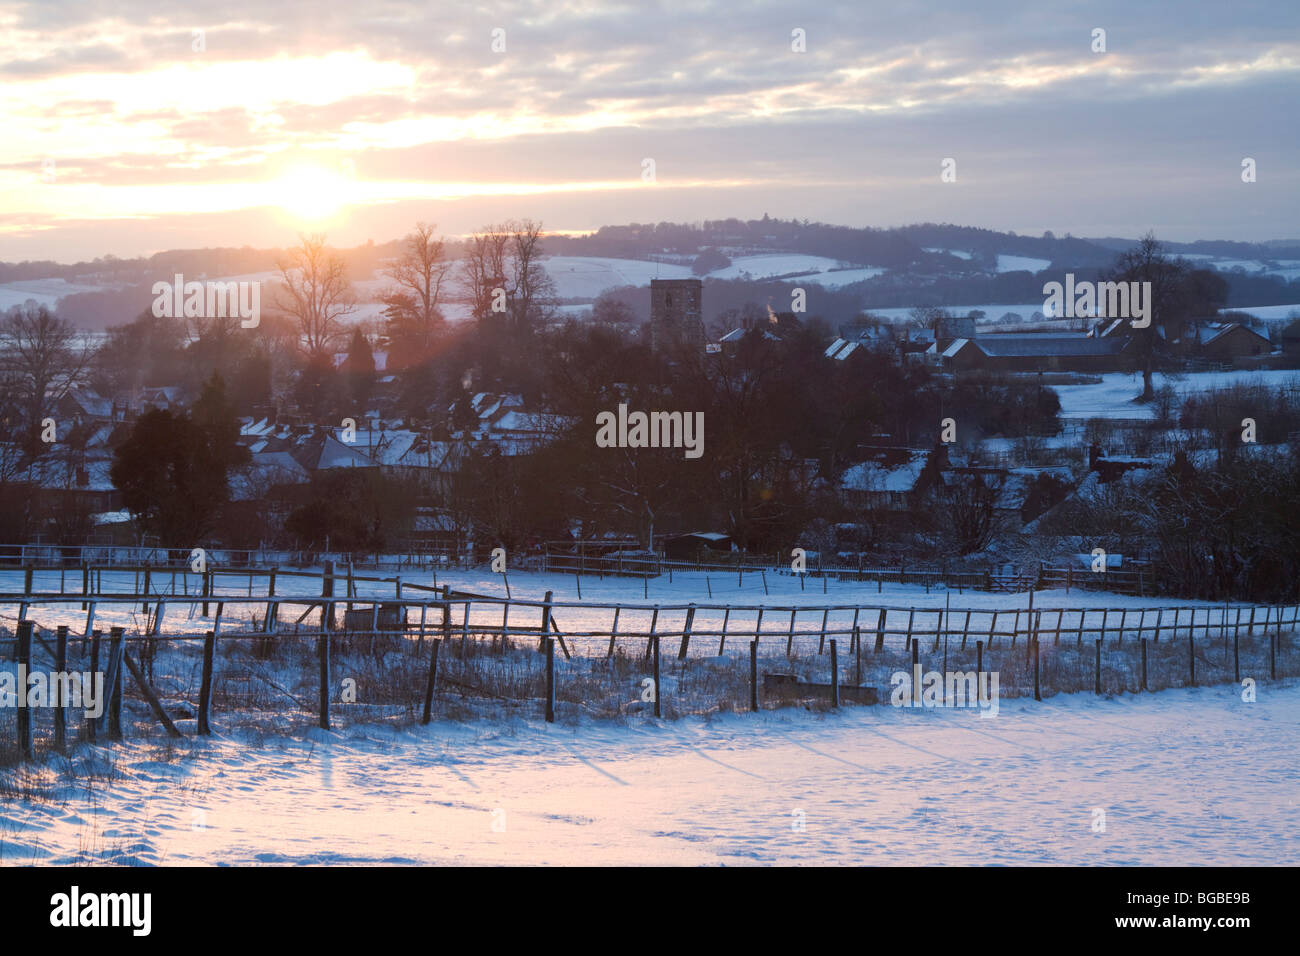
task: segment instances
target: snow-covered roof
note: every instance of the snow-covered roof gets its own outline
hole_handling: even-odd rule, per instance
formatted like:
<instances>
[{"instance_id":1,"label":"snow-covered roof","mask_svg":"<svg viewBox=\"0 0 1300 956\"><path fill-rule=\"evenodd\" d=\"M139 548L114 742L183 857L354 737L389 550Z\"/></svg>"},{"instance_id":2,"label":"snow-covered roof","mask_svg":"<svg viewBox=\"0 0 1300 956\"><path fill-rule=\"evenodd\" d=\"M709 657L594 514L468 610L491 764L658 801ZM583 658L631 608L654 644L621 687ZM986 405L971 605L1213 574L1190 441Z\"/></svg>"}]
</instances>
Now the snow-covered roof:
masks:
<instances>
[{"instance_id":1,"label":"snow-covered roof","mask_svg":"<svg viewBox=\"0 0 1300 956\"><path fill-rule=\"evenodd\" d=\"M98 513L91 516L91 522L95 525L103 525L127 523L131 520L131 513L126 510Z\"/></svg>"},{"instance_id":2,"label":"snow-covered roof","mask_svg":"<svg viewBox=\"0 0 1300 956\"><path fill-rule=\"evenodd\" d=\"M1220 327L1209 339L1205 340L1203 344L1208 346L1219 339L1228 335L1238 328L1243 329L1248 333L1254 336L1262 341L1271 345L1271 341L1267 338L1254 330L1239 323L1229 323Z\"/></svg>"},{"instance_id":3,"label":"snow-covered roof","mask_svg":"<svg viewBox=\"0 0 1300 956\"><path fill-rule=\"evenodd\" d=\"M852 466L844 472L841 482L842 487L848 490L905 493L913 490L928 460L928 452L916 450L901 450L906 456L905 460L895 464L886 464L879 461L867 461Z\"/></svg>"},{"instance_id":4,"label":"snow-covered roof","mask_svg":"<svg viewBox=\"0 0 1300 956\"><path fill-rule=\"evenodd\" d=\"M356 468L375 467L375 463L360 450L339 441L329 434L318 434L304 443L293 453L293 457L302 465L310 471L338 468Z\"/></svg>"},{"instance_id":5,"label":"snow-covered roof","mask_svg":"<svg viewBox=\"0 0 1300 956\"><path fill-rule=\"evenodd\" d=\"M1125 342L1111 338L1097 338L1084 335L1031 334L996 334L977 337L971 340L985 355L998 357L1110 355L1121 351Z\"/></svg>"}]
</instances>

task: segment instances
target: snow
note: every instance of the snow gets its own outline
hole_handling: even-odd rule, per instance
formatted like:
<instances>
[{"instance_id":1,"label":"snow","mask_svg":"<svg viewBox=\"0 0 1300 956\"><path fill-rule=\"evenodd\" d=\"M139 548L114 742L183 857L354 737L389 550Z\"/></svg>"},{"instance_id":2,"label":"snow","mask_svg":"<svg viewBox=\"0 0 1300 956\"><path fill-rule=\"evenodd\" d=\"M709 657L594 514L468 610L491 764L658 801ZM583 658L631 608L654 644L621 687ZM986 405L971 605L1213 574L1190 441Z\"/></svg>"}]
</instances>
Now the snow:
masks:
<instances>
[{"instance_id":1,"label":"snow","mask_svg":"<svg viewBox=\"0 0 1300 956\"><path fill-rule=\"evenodd\" d=\"M799 282L809 282L829 288L836 288L875 277L884 273L886 269L873 267L871 268L845 269L827 272L815 275L800 277Z\"/></svg>"},{"instance_id":2,"label":"snow","mask_svg":"<svg viewBox=\"0 0 1300 956\"><path fill-rule=\"evenodd\" d=\"M796 633L817 636L822 622L822 609L829 606L827 628L847 632L853 624L855 607L888 608L885 627L902 635L914 607L916 630L934 632L939 614L949 604L954 614L973 610L972 631L989 627L990 612L1024 611L1028 604L1028 593L998 593L909 584L828 580L798 577L787 572L746 573L685 571L650 579L582 574L510 570L510 593L515 600L541 602L548 591L553 592L555 625L562 634L610 633L615 604L620 604L619 633L648 633L656 605L661 608L657 619L659 633L680 633L689 603L697 605L693 628L700 633L721 631L725 604L734 606L728 618L732 634L755 629L758 608L777 609L763 618L762 633L775 641L788 633L791 607L810 609L796 616ZM1062 617L1062 632L1073 633L1080 625L1078 609L1090 609L1086 631L1101 627L1101 609L1128 610L1130 633L1136 626L1140 609L1153 609L1143 618L1149 631L1154 626L1155 608L1195 608L1198 628L1204 616L1216 623L1224 605L1191 600L1130 596L1077 588L1036 591L1033 605L1046 614L1060 608L1075 609ZM502 575L483 570L437 572L436 585L489 597L506 598L507 588ZM85 630L86 615L75 599L66 603L32 606L27 613L44 630L65 623L76 636ZM200 606L171 601L164 617L163 634L200 634L213 628L213 617L202 618ZM98 605L94 619L97 629L120 624L133 633L146 625L139 605ZM294 577L282 568L276 583L278 596L319 598L321 588L318 568L314 577ZM387 579L381 582L356 582L357 600L395 598L394 571L356 570L356 575ZM222 623L224 633L249 623L250 614L263 615L263 603L226 601ZM215 598L248 597L249 581L237 571L216 577ZM108 594L132 593L139 586L134 572L104 571L101 592ZM432 570L403 569L404 598L433 597L409 586L435 584ZM489 626L501 622L500 605L474 604L471 624ZM59 571L36 571L32 587L40 594L60 590ZM0 590L14 594L23 588L22 570L0 570ZM16 604L0 604L0 624L12 632L18 616ZM888 476L889 484L903 488L918 466L904 465ZM154 572L153 588L170 589L170 572ZM74 593L81 583L77 568L67 570L66 585ZM535 608L516 608L510 616L513 623L535 614ZM188 575L190 597L198 593L199 576ZM209 567L222 568L220 552L209 554ZM999 621L999 630L1015 626L1010 614ZM284 608L280 619L295 619L300 611ZM263 594L267 579L261 577L252 594ZM337 592L343 594L345 575L340 565ZM1022 630L1028 626L1027 614L1014 616ZM183 576L178 572L176 588L181 590Z\"/></svg>"},{"instance_id":3,"label":"snow","mask_svg":"<svg viewBox=\"0 0 1300 956\"><path fill-rule=\"evenodd\" d=\"M647 286L655 278L671 279L696 277L690 266L642 260L573 256L553 256L541 261L556 284L556 293L559 298L594 298L607 289L620 286ZM778 253L736 257L729 266L708 273L709 279L764 279L779 276L797 276L799 281L830 287L838 287L882 274L885 269L864 267L843 268L847 264L831 258L810 255Z\"/></svg>"},{"instance_id":4,"label":"snow","mask_svg":"<svg viewBox=\"0 0 1300 956\"><path fill-rule=\"evenodd\" d=\"M1300 736L1300 686L1261 686L1257 703L1243 703L1232 685L1098 700L1090 695L1003 701L994 720L960 709L845 708L836 715L784 711L626 725L612 720L548 726L535 719L483 726L443 723L402 731L359 727L345 734L313 731L303 739L222 737L165 749L129 741L114 748L84 747L73 761L79 782L45 773L51 798L0 803L0 859L7 863L258 864L470 864L613 865L918 864L1294 865L1300 861ZM1094 831L1095 809L1105 812L1105 830Z\"/></svg>"},{"instance_id":5,"label":"snow","mask_svg":"<svg viewBox=\"0 0 1300 956\"><path fill-rule=\"evenodd\" d=\"M997 272L1028 271L1032 273L1040 272L1051 265L1051 260L1038 258L999 254L997 260Z\"/></svg>"},{"instance_id":6,"label":"snow","mask_svg":"<svg viewBox=\"0 0 1300 956\"><path fill-rule=\"evenodd\" d=\"M968 315L972 311L981 311L986 314L979 324L984 325L996 324L1008 312L1012 313L1027 322L1033 320L1036 313L1041 318L1044 306L1042 301L1025 304L987 304L965 305L946 305L937 307L952 315L960 317ZM869 313L895 321L905 321L911 318L912 307L892 307L890 308L868 308Z\"/></svg>"},{"instance_id":7,"label":"snow","mask_svg":"<svg viewBox=\"0 0 1300 956\"><path fill-rule=\"evenodd\" d=\"M195 740L193 716L177 715L188 740L169 746L132 737L111 748L82 744L68 763L53 758L22 778L39 796L0 800L0 863L262 864L935 864L1293 864L1299 862L1300 686L1292 682L1260 682L1258 702L1245 704L1233 684L1096 698L1090 694L1055 695L1042 702L1003 695L994 719L970 710L846 707L836 714L787 709L662 721L640 714L627 718L572 716L547 726L532 705L464 722L443 717L427 728L355 722L332 732L234 729L219 708L214 738ZM799 616L796 633L813 642L827 604L831 628L849 626L853 604L888 605L887 628L901 631L914 608L917 629L932 628L941 608L1024 609L1029 596L891 584L806 580L770 571L761 575L690 572L648 581L583 574L580 603L574 574L510 571L513 596L533 601L554 592L556 625L574 647L574 662L556 661L563 673L606 645L574 635L609 626L610 611L594 603L624 601L619 633L644 632L657 603L660 632L681 629L686 602L787 608L764 619L763 660L783 663L790 607L819 609ZM1198 617L1220 613L1222 605L1074 591L1038 591L1035 608L1201 607ZM438 584L504 598L506 579L483 569L438 573ZM42 628L67 622L79 636L86 619L76 603L28 610ZM163 631L201 633L213 624L172 603ZM317 596L321 582L280 571L277 593ZM131 611L100 607L96 626L144 624L137 604ZM701 606L693 621L698 634L719 628L723 612ZM105 572L104 592L133 590L133 572ZM358 600L394 594L392 582L358 582ZM217 598L247 594L247 581L219 577ZM23 570L0 571L0 590L20 590ZM753 627L754 612L731 612L732 634ZM405 584L433 584L431 570L403 569ZM57 590L59 572L39 571L35 589ZM708 660L713 653L702 640L691 643L691 659ZM248 608L226 603L225 629ZM1107 831L1093 832L1093 810L1106 811ZM18 609L6 604L2 623L11 630ZM484 608L482 622L501 620L499 609ZM1068 636L1079 616L1067 614L1062 625ZM664 695L678 690L665 674Z\"/></svg>"},{"instance_id":8,"label":"snow","mask_svg":"<svg viewBox=\"0 0 1300 956\"><path fill-rule=\"evenodd\" d=\"M734 279L750 277L755 279L806 273L823 273L845 264L836 259L804 254L761 254L733 258L731 265L710 273L708 277L719 279Z\"/></svg>"},{"instance_id":9,"label":"snow","mask_svg":"<svg viewBox=\"0 0 1300 956\"><path fill-rule=\"evenodd\" d=\"M930 253L945 253L962 259L969 260L973 258L973 254L968 251L928 247L923 250Z\"/></svg>"},{"instance_id":10,"label":"snow","mask_svg":"<svg viewBox=\"0 0 1300 956\"><path fill-rule=\"evenodd\" d=\"M1067 419L1107 418L1152 419L1155 411L1150 404L1134 405L1131 400L1142 392L1142 379L1140 373L1104 373L1101 384L1053 386L1059 397L1061 405L1061 417ZM1176 378L1158 372L1153 375L1153 386L1158 389L1165 384L1172 385L1180 395L1217 389L1239 384L1266 386L1272 388L1287 385L1300 385L1300 370L1286 369L1262 369L1220 372L1187 373Z\"/></svg>"},{"instance_id":11,"label":"snow","mask_svg":"<svg viewBox=\"0 0 1300 956\"><path fill-rule=\"evenodd\" d=\"M607 289L622 286L648 286L651 280L656 278L673 279L694 277L689 266L628 259L570 256L554 256L542 259L542 264L555 283L556 295L560 298L596 298Z\"/></svg>"},{"instance_id":12,"label":"snow","mask_svg":"<svg viewBox=\"0 0 1300 956\"><path fill-rule=\"evenodd\" d=\"M29 300L53 308L62 297L78 293L102 291L104 287L95 285L71 283L61 278L48 278L44 279L23 280L0 284L0 312L24 304Z\"/></svg>"},{"instance_id":13,"label":"snow","mask_svg":"<svg viewBox=\"0 0 1300 956\"><path fill-rule=\"evenodd\" d=\"M1287 304L1264 306L1252 306L1227 308L1220 310L1221 313L1228 312L1242 312L1260 319L1283 319L1295 317L1300 317L1300 303Z\"/></svg>"}]
</instances>

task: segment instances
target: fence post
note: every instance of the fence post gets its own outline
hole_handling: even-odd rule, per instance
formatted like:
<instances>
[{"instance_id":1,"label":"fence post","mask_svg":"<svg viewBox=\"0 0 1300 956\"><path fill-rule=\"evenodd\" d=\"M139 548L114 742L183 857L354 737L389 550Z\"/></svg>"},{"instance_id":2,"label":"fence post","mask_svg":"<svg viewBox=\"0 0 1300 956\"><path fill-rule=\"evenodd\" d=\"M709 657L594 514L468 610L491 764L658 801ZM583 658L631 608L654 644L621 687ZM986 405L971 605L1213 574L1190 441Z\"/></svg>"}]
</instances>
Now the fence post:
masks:
<instances>
[{"instance_id":1,"label":"fence post","mask_svg":"<svg viewBox=\"0 0 1300 956\"><path fill-rule=\"evenodd\" d=\"M427 725L431 719L431 712L436 686L439 652L441 640L435 637L432 641L430 669L426 686L422 724Z\"/></svg>"},{"instance_id":2,"label":"fence post","mask_svg":"<svg viewBox=\"0 0 1300 956\"><path fill-rule=\"evenodd\" d=\"M688 609L678 656L678 660L685 660L686 658L696 609L693 604Z\"/></svg>"},{"instance_id":3,"label":"fence post","mask_svg":"<svg viewBox=\"0 0 1300 956\"><path fill-rule=\"evenodd\" d=\"M1102 642L1098 638L1095 643L1096 654L1095 661L1095 694L1101 695L1101 650Z\"/></svg>"},{"instance_id":4,"label":"fence post","mask_svg":"<svg viewBox=\"0 0 1300 956\"><path fill-rule=\"evenodd\" d=\"M862 681L862 671L861 658L862 654L860 629L855 624L853 634L853 641L855 648L856 657L855 674L855 684L860 686Z\"/></svg>"},{"instance_id":5,"label":"fence post","mask_svg":"<svg viewBox=\"0 0 1300 956\"><path fill-rule=\"evenodd\" d=\"M836 639L832 638L829 643L830 645L832 682L832 708L838 708L839 704L839 677L838 666L837 643Z\"/></svg>"},{"instance_id":6,"label":"fence post","mask_svg":"<svg viewBox=\"0 0 1300 956\"><path fill-rule=\"evenodd\" d=\"M1147 663L1147 645L1145 636L1140 638L1141 646L1141 671L1142 691L1148 690L1148 685L1147 676L1148 672Z\"/></svg>"},{"instance_id":7,"label":"fence post","mask_svg":"<svg viewBox=\"0 0 1300 956\"><path fill-rule=\"evenodd\" d=\"M28 691L27 673L31 658L33 622L24 620L17 623L15 664L18 678L16 687L17 701L17 724L18 742L24 759L29 758L33 751L31 713L26 695Z\"/></svg>"},{"instance_id":8,"label":"fence post","mask_svg":"<svg viewBox=\"0 0 1300 956\"><path fill-rule=\"evenodd\" d=\"M750 651L750 671L751 711L759 711L757 676L757 659L758 639L754 638L751 642Z\"/></svg>"},{"instance_id":9,"label":"fence post","mask_svg":"<svg viewBox=\"0 0 1300 956\"><path fill-rule=\"evenodd\" d=\"M63 697L64 685L61 675L67 671L67 649L68 625L59 625L56 630L56 655L55 666L56 674L60 675L56 680L56 694L54 720L56 748L62 751L66 743L66 715L65 708L66 702Z\"/></svg>"},{"instance_id":10,"label":"fence post","mask_svg":"<svg viewBox=\"0 0 1300 956\"><path fill-rule=\"evenodd\" d=\"M659 612L659 608L657 604L653 610L649 636L645 654L645 659L649 659L652 653L655 637Z\"/></svg>"},{"instance_id":11,"label":"fence post","mask_svg":"<svg viewBox=\"0 0 1300 956\"><path fill-rule=\"evenodd\" d=\"M1239 654L1239 634L1234 630L1233 637L1234 678L1235 682L1240 683Z\"/></svg>"},{"instance_id":12,"label":"fence post","mask_svg":"<svg viewBox=\"0 0 1300 956\"><path fill-rule=\"evenodd\" d=\"M335 566L333 560L327 560L324 564L322 578L322 597L328 599L333 597L335 588L334 576ZM326 601L322 602L322 629L326 631L332 631L335 625L333 601Z\"/></svg>"},{"instance_id":13,"label":"fence post","mask_svg":"<svg viewBox=\"0 0 1300 956\"><path fill-rule=\"evenodd\" d=\"M330 685L330 634L326 632L318 636L317 647L319 663L320 686L319 691L319 728L326 730L330 730L329 709ZM332 617L333 607L330 603L330 612Z\"/></svg>"},{"instance_id":14,"label":"fence post","mask_svg":"<svg viewBox=\"0 0 1300 956\"><path fill-rule=\"evenodd\" d=\"M546 673L547 693L545 711L545 720L549 723L554 723L555 687L554 650L555 639L548 636L544 638L546 653ZM656 702L658 695L658 689L656 680ZM656 653L656 663L659 658Z\"/></svg>"},{"instance_id":15,"label":"fence post","mask_svg":"<svg viewBox=\"0 0 1300 956\"><path fill-rule=\"evenodd\" d=\"M980 676L983 672L983 665L982 661L984 645L984 641L977 639L976 643L977 655L977 680L979 680Z\"/></svg>"},{"instance_id":16,"label":"fence post","mask_svg":"<svg viewBox=\"0 0 1300 956\"><path fill-rule=\"evenodd\" d=\"M878 616L874 649L874 653L882 652L885 633L886 615L887 613L885 608L880 608Z\"/></svg>"},{"instance_id":17,"label":"fence post","mask_svg":"<svg viewBox=\"0 0 1300 956\"><path fill-rule=\"evenodd\" d=\"M100 630L95 630L91 638L90 653L90 662L92 675L99 673L101 634ZM96 740L98 720L93 718L87 721L87 727L91 741Z\"/></svg>"},{"instance_id":18,"label":"fence post","mask_svg":"<svg viewBox=\"0 0 1300 956\"><path fill-rule=\"evenodd\" d=\"M548 590L545 594L543 602L541 630L541 636L539 646L539 650L545 650L546 644L550 630L551 608L553 592Z\"/></svg>"},{"instance_id":19,"label":"fence post","mask_svg":"<svg viewBox=\"0 0 1300 956\"><path fill-rule=\"evenodd\" d=\"M120 626L110 628L110 677L108 683L112 686L108 712L110 737L119 740L122 736L121 714L123 681L124 629Z\"/></svg>"},{"instance_id":20,"label":"fence post","mask_svg":"<svg viewBox=\"0 0 1300 956\"><path fill-rule=\"evenodd\" d=\"M201 682L198 717L197 722L197 733L201 735L210 735L210 727L209 722L212 690L213 686L213 673L215 650L215 631L207 631L204 638Z\"/></svg>"},{"instance_id":21,"label":"fence post","mask_svg":"<svg viewBox=\"0 0 1300 956\"><path fill-rule=\"evenodd\" d=\"M273 623L274 619L278 613L278 603L270 601L268 601L264 623L264 631L271 633L274 627ZM273 567L269 572L268 593L268 597L276 597L276 586L277 568Z\"/></svg>"},{"instance_id":22,"label":"fence post","mask_svg":"<svg viewBox=\"0 0 1300 956\"><path fill-rule=\"evenodd\" d=\"M1037 702L1042 700L1040 686L1040 660L1041 654L1038 636L1035 634L1034 643L1034 698Z\"/></svg>"},{"instance_id":23,"label":"fence post","mask_svg":"<svg viewBox=\"0 0 1300 956\"><path fill-rule=\"evenodd\" d=\"M653 635L651 639L653 646L653 670L654 692L654 716L658 719L661 715L661 710L660 663L660 639L658 635Z\"/></svg>"},{"instance_id":24,"label":"fence post","mask_svg":"<svg viewBox=\"0 0 1300 956\"><path fill-rule=\"evenodd\" d=\"M1266 628L1265 635L1269 641L1270 655L1270 680L1276 680L1276 646L1272 635L1269 635Z\"/></svg>"}]
</instances>

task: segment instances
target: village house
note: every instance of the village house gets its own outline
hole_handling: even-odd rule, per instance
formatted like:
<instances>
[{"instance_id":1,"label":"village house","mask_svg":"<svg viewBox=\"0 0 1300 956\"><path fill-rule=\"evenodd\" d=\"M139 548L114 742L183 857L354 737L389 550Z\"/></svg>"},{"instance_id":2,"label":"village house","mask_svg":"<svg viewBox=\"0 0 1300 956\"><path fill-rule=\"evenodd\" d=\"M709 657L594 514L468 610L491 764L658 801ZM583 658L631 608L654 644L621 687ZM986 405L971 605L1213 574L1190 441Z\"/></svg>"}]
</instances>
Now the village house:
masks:
<instances>
[{"instance_id":1,"label":"village house","mask_svg":"<svg viewBox=\"0 0 1300 956\"><path fill-rule=\"evenodd\" d=\"M1213 361L1231 363L1238 358L1256 358L1270 355L1275 347L1269 339L1245 325L1233 322L1213 325L1208 328L1209 336L1202 341L1200 352L1203 358Z\"/></svg>"}]
</instances>

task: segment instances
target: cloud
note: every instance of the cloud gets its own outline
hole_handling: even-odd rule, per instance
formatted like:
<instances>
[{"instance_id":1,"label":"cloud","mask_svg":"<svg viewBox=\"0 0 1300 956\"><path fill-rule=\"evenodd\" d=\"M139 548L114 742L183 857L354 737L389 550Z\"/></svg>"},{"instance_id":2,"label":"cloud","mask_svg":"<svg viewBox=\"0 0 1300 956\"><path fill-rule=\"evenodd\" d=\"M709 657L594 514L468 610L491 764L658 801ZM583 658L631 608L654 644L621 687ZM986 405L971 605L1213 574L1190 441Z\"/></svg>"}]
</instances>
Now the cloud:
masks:
<instances>
[{"instance_id":1,"label":"cloud","mask_svg":"<svg viewBox=\"0 0 1300 956\"><path fill-rule=\"evenodd\" d=\"M542 189L571 183L572 225L598 207L607 222L626 221L646 201L637 181L642 158L655 158L661 185L715 208L736 201L803 206L803 216L879 224L934 218L1084 232L1082 218L1103 224L1131 216L1150 225L1247 238L1297 217L1295 111L1300 65L1299 15L1291 4L1194 2L1177 8L1118 2L1051 8L1033 2L922 2L864 12L857 2L802 8L787 4L522 2L451 6L388 2L359 10L353 2L288 3L200 0L179 13L141 1L52 2L0 7L0 107L11 122L0 174L0 204L45 225L69 219L84 194L92 218L174 207L176 217L206 212L217 195L237 205L263 201L265 186L293 162L345 168L388 207L440 195L436 184L481 185L488 197L510 183ZM1255 193L1208 198L1241 185L1235 171L1247 154L1261 162ZM31 188L44 159L57 161L60 187L98 187L83 194ZM941 190L937 162L957 157L959 182ZM804 30L808 52L791 51L791 30ZM1094 28L1106 30L1106 52L1092 52ZM1268 192L1264 220L1244 212ZM505 29L505 53L490 48L495 28ZM756 209L730 206L722 214L751 215Z\"/></svg>"}]
</instances>

